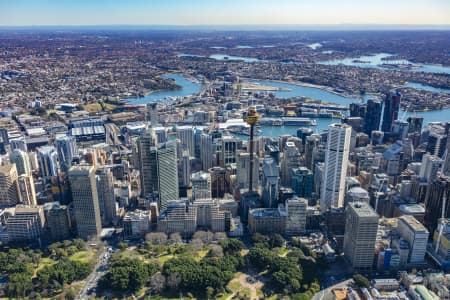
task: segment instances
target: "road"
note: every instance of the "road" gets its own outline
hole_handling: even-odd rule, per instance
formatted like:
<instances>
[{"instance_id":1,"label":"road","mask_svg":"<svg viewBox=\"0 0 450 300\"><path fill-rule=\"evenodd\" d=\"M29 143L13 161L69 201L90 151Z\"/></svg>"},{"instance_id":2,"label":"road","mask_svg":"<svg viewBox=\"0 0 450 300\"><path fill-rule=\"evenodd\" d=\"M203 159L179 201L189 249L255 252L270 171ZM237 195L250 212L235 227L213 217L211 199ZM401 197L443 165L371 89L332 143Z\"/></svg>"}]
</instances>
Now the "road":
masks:
<instances>
[{"instance_id":1,"label":"road","mask_svg":"<svg viewBox=\"0 0 450 300\"><path fill-rule=\"evenodd\" d=\"M104 275L105 275L109 268L109 258L113 252L110 247L103 247L100 252L98 256L98 260L96 266L95 264L94 270L88 277L78 295L76 298L78 300L85 300L89 299L89 295L95 292L99 279Z\"/></svg>"}]
</instances>

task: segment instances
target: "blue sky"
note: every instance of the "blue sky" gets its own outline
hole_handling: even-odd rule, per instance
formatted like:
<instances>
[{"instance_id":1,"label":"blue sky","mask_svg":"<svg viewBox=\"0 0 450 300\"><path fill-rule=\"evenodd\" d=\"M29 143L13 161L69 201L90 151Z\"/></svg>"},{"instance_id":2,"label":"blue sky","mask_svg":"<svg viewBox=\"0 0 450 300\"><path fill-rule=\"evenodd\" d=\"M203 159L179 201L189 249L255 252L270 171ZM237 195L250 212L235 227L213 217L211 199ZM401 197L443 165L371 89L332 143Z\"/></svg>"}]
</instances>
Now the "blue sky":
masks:
<instances>
[{"instance_id":1,"label":"blue sky","mask_svg":"<svg viewBox=\"0 0 450 300\"><path fill-rule=\"evenodd\" d=\"M146 25L244 25L267 24L273 25L306 24L450 24L450 0L270 0L120 0L0 0L0 26L31 25L110 25L115 24Z\"/></svg>"}]
</instances>

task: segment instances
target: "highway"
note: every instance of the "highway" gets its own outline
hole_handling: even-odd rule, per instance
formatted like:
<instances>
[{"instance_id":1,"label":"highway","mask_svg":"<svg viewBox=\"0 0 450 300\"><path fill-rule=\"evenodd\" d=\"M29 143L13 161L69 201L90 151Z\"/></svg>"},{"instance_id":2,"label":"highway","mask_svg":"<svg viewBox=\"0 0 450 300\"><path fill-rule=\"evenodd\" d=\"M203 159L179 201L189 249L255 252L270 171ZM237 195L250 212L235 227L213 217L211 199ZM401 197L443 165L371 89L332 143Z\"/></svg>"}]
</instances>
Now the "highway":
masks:
<instances>
[{"instance_id":1,"label":"highway","mask_svg":"<svg viewBox=\"0 0 450 300\"><path fill-rule=\"evenodd\" d=\"M78 295L76 298L78 300L88 300L90 294L95 294L98 282L101 277L105 275L109 268L109 259L114 251L111 247L103 247L100 252L98 256L98 260L96 264L92 273L88 277Z\"/></svg>"}]
</instances>

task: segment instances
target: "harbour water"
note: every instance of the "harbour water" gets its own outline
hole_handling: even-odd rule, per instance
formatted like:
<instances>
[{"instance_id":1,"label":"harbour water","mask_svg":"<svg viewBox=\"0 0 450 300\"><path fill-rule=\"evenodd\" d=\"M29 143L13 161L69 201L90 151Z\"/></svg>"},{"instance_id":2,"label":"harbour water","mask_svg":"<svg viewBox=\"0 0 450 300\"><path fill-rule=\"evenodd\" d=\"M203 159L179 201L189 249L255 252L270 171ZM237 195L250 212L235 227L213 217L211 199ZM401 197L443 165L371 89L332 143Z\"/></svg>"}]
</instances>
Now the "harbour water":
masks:
<instances>
[{"instance_id":1,"label":"harbour water","mask_svg":"<svg viewBox=\"0 0 450 300\"><path fill-rule=\"evenodd\" d=\"M319 62L319 64L330 65L344 65L365 68L390 69L405 71L417 72L434 73L439 73L450 74L450 67L440 66L441 65L421 64L416 64L411 62L407 60L382 60L394 55L387 53L379 53L372 55L350 58L339 59L324 61ZM417 65L420 67L414 68L399 68L382 66L382 64L412 65Z\"/></svg>"},{"instance_id":2,"label":"harbour water","mask_svg":"<svg viewBox=\"0 0 450 300\"><path fill-rule=\"evenodd\" d=\"M202 85L199 83L194 82L188 79L184 76L180 74L170 74L162 77L167 78L174 79L176 83L182 88L178 90L165 90L159 91L149 94L144 97L138 98L131 98L127 99L127 102L134 105L139 104L144 104L157 101L164 101L170 97L183 97L196 94L201 91Z\"/></svg>"},{"instance_id":3,"label":"harbour water","mask_svg":"<svg viewBox=\"0 0 450 300\"><path fill-rule=\"evenodd\" d=\"M343 105L349 105L350 103L362 101L360 99L354 98L347 98L321 89L271 81L253 81L263 85L270 85L290 89L290 91L280 91L274 92L278 98L287 98L297 96L303 96ZM192 95L200 92L202 87L200 83L193 82L180 74L171 74L164 77L174 79L183 89L172 91L161 91L153 93L141 98L131 98L127 100L131 104L143 104L156 101L164 101L165 98L172 97L182 97ZM439 122L450 121L450 109L443 110L421 112L400 112L398 117L406 119L409 116L414 115L424 117L424 126L430 122ZM261 135L266 136L279 136L283 134L290 134L295 135L297 130L300 126L261 126L262 131ZM313 130L319 132L326 129L329 124L339 122L339 119L327 119L317 118L317 126L311 126Z\"/></svg>"}]
</instances>

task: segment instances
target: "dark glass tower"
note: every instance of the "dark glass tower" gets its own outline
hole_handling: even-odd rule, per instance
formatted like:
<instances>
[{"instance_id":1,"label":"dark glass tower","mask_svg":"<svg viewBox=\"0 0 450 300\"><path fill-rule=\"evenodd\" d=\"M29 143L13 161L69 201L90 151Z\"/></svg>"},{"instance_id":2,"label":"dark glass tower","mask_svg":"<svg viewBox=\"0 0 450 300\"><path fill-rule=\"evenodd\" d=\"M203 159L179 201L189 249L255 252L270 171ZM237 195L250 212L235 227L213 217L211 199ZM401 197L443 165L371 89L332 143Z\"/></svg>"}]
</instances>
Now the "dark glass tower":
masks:
<instances>
[{"instance_id":1,"label":"dark glass tower","mask_svg":"<svg viewBox=\"0 0 450 300\"><path fill-rule=\"evenodd\" d=\"M381 101L373 99L369 99L367 102L367 106L366 111L364 123L364 132L370 136L371 136L372 131L376 131L379 130L380 123L382 110L382 105Z\"/></svg>"},{"instance_id":2,"label":"dark glass tower","mask_svg":"<svg viewBox=\"0 0 450 300\"><path fill-rule=\"evenodd\" d=\"M382 127L382 131L385 132L391 132L394 121L398 118L399 111L401 98L401 95L399 91L392 91L388 92L384 101L384 109Z\"/></svg>"}]
</instances>

